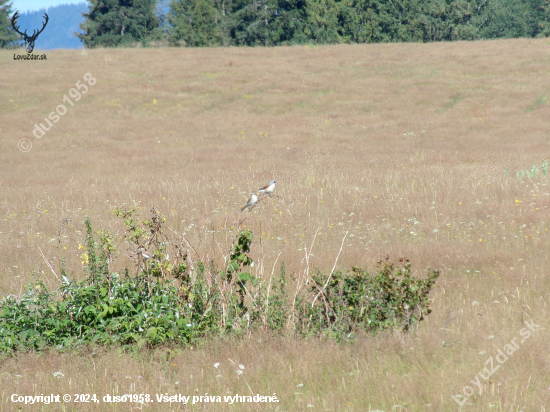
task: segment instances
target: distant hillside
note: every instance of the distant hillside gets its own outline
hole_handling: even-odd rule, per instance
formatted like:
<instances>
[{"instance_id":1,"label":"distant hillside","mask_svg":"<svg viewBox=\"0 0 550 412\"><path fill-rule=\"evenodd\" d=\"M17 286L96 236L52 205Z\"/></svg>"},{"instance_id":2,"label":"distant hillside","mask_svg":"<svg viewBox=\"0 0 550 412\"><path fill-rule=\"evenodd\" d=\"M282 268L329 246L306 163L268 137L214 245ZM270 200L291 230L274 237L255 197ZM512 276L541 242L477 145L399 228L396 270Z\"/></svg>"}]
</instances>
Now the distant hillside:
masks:
<instances>
[{"instance_id":1,"label":"distant hillside","mask_svg":"<svg viewBox=\"0 0 550 412\"><path fill-rule=\"evenodd\" d=\"M44 13L48 13L49 21L45 29L38 37L35 45L36 49L41 49L48 50L61 48L68 49L74 49L83 48L82 42L74 35L74 32L82 32L79 26L84 20L81 12L88 12L89 7L86 1L78 4L62 5L25 13L20 13L17 22L21 32L27 31L28 34L32 34L33 30L38 30L42 27L44 20ZM12 11L14 12L18 10L12 5Z\"/></svg>"}]
</instances>

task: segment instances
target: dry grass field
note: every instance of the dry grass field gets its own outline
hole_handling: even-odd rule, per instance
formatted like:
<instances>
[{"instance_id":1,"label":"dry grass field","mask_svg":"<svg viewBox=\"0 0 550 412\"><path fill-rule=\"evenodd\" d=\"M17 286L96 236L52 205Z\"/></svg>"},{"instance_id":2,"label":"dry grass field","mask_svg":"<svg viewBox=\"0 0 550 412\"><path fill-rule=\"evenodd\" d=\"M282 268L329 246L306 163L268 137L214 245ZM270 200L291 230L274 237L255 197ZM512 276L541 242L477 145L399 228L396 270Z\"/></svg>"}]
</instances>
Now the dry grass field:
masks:
<instances>
[{"instance_id":1,"label":"dry grass field","mask_svg":"<svg viewBox=\"0 0 550 412\"><path fill-rule=\"evenodd\" d=\"M90 216L95 230L121 231L123 226L111 213L118 207L137 207L146 219L153 205L166 215L168 227L184 233L202 257L221 262L235 233L250 191L276 179L278 196L261 202L243 224L255 232L251 255L255 261L254 276L268 276L283 260L290 274L307 272L306 249L312 246L309 270L331 271L344 235L348 231L337 266L342 269L357 265L374 272L379 258L410 258L414 273L423 277L429 268L442 270L432 296L432 312L416 331L362 336L345 344L253 334L242 339L215 340L193 348L167 347L130 355L115 349L96 348L76 353L19 354L0 360L0 410L64 411L230 411L548 411L550 407L549 333L550 261L550 189L544 161L550 157L550 80L550 46L548 39L504 41L263 48L72 50L49 51L46 61L13 61L13 52L0 51L0 297L21 293L37 276L53 289L59 284L39 252L57 269L63 256L70 272L81 279L85 215ZM105 395L150 394L152 403L22 405L9 400L13 393L22 395L95 393L101 400ZM279 403L157 403L155 394L198 396L251 395L276 395ZM62 99L88 72L98 81L72 107ZM33 129L63 102L68 110L40 140L33 136ZM118 270L133 265L122 244L115 264ZM499 352L514 339L516 349L505 361ZM525 321L541 326L527 338ZM26 153L17 147L24 137L33 145Z\"/></svg>"}]
</instances>

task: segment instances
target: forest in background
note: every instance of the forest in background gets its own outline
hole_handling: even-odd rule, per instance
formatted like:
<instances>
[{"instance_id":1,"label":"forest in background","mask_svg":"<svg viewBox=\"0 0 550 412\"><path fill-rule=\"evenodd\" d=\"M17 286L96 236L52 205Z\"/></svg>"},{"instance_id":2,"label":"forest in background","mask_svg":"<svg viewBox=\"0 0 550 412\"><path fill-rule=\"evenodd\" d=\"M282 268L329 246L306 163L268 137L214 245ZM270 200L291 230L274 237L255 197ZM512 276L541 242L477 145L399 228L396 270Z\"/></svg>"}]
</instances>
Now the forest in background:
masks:
<instances>
[{"instance_id":1,"label":"forest in background","mask_svg":"<svg viewBox=\"0 0 550 412\"><path fill-rule=\"evenodd\" d=\"M92 0L88 4L64 5L48 9L50 20L46 29L39 39L39 48L118 47L149 46L204 47L227 46L266 46L306 44L373 43L396 42L420 42L547 37L550 33L550 2L546 0L279 0L149 0L134 1L114 0L105 1ZM10 20L15 11L8 0L0 0L0 47L13 47L21 44L19 35L13 31ZM41 27L45 9L34 12L21 14L18 20L22 29L34 30Z\"/></svg>"}]
</instances>

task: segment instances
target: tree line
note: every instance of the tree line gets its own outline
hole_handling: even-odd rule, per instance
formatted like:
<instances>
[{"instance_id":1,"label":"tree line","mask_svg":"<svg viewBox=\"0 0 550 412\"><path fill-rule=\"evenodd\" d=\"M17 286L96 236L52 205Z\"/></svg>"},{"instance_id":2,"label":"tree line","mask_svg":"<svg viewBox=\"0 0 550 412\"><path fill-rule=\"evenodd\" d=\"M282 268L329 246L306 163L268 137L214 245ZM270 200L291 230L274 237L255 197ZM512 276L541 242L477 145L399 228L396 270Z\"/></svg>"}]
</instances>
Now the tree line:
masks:
<instances>
[{"instance_id":1,"label":"tree line","mask_svg":"<svg viewBox=\"0 0 550 412\"><path fill-rule=\"evenodd\" d=\"M87 47L124 47L140 43L144 45L164 45L186 47L238 46L273 46L277 45L399 42L422 42L511 38L549 37L550 33L550 0L170 0L97 0L91 0L90 10L83 14L82 33L74 33ZM0 46L7 44L6 38L10 35L7 0L0 0Z\"/></svg>"}]
</instances>

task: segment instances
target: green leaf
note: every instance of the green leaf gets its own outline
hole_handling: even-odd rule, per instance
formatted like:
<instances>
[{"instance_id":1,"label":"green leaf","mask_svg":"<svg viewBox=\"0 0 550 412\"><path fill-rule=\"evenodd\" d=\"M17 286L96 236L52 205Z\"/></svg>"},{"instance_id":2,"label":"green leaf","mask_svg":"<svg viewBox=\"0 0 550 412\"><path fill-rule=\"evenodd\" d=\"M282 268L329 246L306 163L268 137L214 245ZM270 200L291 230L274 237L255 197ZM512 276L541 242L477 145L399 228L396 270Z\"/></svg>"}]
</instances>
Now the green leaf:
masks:
<instances>
[{"instance_id":1,"label":"green leaf","mask_svg":"<svg viewBox=\"0 0 550 412\"><path fill-rule=\"evenodd\" d=\"M251 274L246 272L241 272L243 273L239 273L238 278L239 281L244 282L252 279L253 278Z\"/></svg>"}]
</instances>

